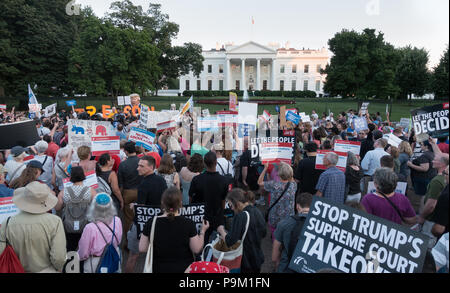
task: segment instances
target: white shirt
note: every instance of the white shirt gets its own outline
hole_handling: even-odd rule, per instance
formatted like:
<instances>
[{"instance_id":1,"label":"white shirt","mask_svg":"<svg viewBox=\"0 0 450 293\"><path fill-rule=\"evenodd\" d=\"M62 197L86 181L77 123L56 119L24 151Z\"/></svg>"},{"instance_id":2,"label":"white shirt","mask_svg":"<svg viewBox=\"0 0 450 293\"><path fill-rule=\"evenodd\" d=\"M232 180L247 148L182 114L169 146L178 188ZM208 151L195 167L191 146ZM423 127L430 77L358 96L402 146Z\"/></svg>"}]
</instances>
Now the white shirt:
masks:
<instances>
[{"instance_id":1,"label":"white shirt","mask_svg":"<svg viewBox=\"0 0 450 293\"><path fill-rule=\"evenodd\" d=\"M7 161L4 167L7 173L6 180L9 183L20 176L25 168L26 168L26 164L23 162L20 163L15 161L14 159ZM14 176L12 179L11 176L14 175ZM12 173L16 172L15 173L15 174Z\"/></svg>"},{"instance_id":2,"label":"white shirt","mask_svg":"<svg viewBox=\"0 0 450 293\"><path fill-rule=\"evenodd\" d=\"M224 176L222 175L231 174L233 178L234 176L234 172L233 165L229 161L224 158L218 158L217 161L216 171L221 175ZM223 168L223 173L222 171ZM221 168L222 166L222 170Z\"/></svg>"}]
</instances>

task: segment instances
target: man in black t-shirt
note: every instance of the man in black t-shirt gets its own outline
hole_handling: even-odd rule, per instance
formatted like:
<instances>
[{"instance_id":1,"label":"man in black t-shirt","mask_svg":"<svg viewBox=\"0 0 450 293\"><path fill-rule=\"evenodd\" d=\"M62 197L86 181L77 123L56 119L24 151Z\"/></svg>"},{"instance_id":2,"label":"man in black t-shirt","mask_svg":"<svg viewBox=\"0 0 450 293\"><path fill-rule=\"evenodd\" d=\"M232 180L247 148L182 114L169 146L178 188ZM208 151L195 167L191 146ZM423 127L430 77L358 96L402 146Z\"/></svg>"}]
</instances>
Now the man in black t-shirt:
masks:
<instances>
[{"instance_id":1,"label":"man in black t-shirt","mask_svg":"<svg viewBox=\"0 0 450 293\"><path fill-rule=\"evenodd\" d=\"M259 176L257 168L257 162L251 158L251 152L248 148L248 138L245 138L244 143L244 147L245 151L243 153L240 158L240 170L239 183L242 184L243 189L248 189L254 191L259 190L259 186L257 183Z\"/></svg>"},{"instance_id":2,"label":"man in black t-shirt","mask_svg":"<svg viewBox=\"0 0 450 293\"><path fill-rule=\"evenodd\" d=\"M316 142L308 142L304 147L307 157L300 161L294 175L294 179L298 182L297 194L308 192L307 193L315 194L317 191L315 188L320 176L325 170L318 170L315 168L317 152L318 148Z\"/></svg>"},{"instance_id":3,"label":"man in black t-shirt","mask_svg":"<svg viewBox=\"0 0 450 293\"><path fill-rule=\"evenodd\" d=\"M433 214L430 220L436 224L432 227L432 231L433 235L439 238L444 234L449 232L448 226L449 222L449 185L447 184L446 188L442 192L438 200ZM447 183L448 181L448 167L444 174L447 178Z\"/></svg>"}]
</instances>

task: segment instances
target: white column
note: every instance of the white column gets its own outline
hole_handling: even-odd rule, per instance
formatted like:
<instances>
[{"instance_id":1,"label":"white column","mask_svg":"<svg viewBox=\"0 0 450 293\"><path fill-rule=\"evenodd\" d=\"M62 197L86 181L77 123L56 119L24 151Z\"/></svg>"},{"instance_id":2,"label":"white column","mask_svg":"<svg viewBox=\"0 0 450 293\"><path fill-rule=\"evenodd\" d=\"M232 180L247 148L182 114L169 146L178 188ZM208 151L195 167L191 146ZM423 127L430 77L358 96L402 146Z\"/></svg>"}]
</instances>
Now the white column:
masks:
<instances>
[{"instance_id":1,"label":"white column","mask_svg":"<svg viewBox=\"0 0 450 293\"><path fill-rule=\"evenodd\" d=\"M260 91L261 89L261 59L257 59L257 65L256 82L256 90Z\"/></svg>"},{"instance_id":2,"label":"white column","mask_svg":"<svg viewBox=\"0 0 450 293\"><path fill-rule=\"evenodd\" d=\"M274 91L275 89L275 58L272 58L271 71L271 90Z\"/></svg>"},{"instance_id":3,"label":"white column","mask_svg":"<svg viewBox=\"0 0 450 293\"><path fill-rule=\"evenodd\" d=\"M242 60L241 71L241 77L240 88L242 91L246 89L245 78L245 60L247 59L243 58L240 60Z\"/></svg>"},{"instance_id":4,"label":"white column","mask_svg":"<svg viewBox=\"0 0 450 293\"><path fill-rule=\"evenodd\" d=\"M231 90L231 70L230 59L227 58L226 63L226 74L227 78L226 85L226 90Z\"/></svg>"}]
</instances>

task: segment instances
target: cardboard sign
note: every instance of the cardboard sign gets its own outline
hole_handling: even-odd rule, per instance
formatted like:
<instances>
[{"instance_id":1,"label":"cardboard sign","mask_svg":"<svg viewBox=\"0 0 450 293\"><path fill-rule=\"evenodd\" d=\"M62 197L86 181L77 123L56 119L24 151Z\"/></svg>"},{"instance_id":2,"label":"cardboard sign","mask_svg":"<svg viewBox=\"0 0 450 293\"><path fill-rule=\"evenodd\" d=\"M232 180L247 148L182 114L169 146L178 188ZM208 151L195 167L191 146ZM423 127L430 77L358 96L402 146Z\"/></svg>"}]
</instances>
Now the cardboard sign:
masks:
<instances>
[{"instance_id":1,"label":"cardboard sign","mask_svg":"<svg viewBox=\"0 0 450 293\"><path fill-rule=\"evenodd\" d=\"M157 133L160 133L166 130L175 130L177 125L177 123L173 120L169 121L162 122L157 124Z\"/></svg>"},{"instance_id":2,"label":"cardboard sign","mask_svg":"<svg viewBox=\"0 0 450 293\"><path fill-rule=\"evenodd\" d=\"M420 273L424 264L428 243L427 236L395 223L343 205L335 203L327 199L315 196L311 205L310 211L304 224L300 237L288 267L299 273L314 273L321 269L330 268L347 273Z\"/></svg>"},{"instance_id":3,"label":"cardboard sign","mask_svg":"<svg viewBox=\"0 0 450 293\"><path fill-rule=\"evenodd\" d=\"M351 141L340 140L336 140L334 147L334 150L337 152L345 152L343 153L351 152L359 157L361 145L361 142Z\"/></svg>"},{"instance_id":4,"label":"cardboard sign","mask_svg":"<svg viewBox=\"0 0 450 293\"><path fill-rule=\"evenodd\" d=\"M407 186L407 182L398 182L396 187L395 192L398 193L405 195L406 195ZM376 189L373 181L369 181L368 185L368 189L367 193L375 193L376 191Z\"/></svg>"},{"instance_id":5,"label":"cardboard sign","mask_svg":"<svg viewBox=\"0 0 450 293\"><path fill-rule=\"evenodd\" d=\"M138 238L139 239L142 232L146 224L152 220L154 216L158 216L163 214L163 212L159 206L134 205L135 216L134 221L136 225ZM199 203L183 206L179 211L180 215L190 219L196 224L197 231L200 231L205 213L205 203Z\"/></svg>"},{"instance_id":6,"label":"cardboard sign","mask_svg":"<svg viewBox=\"0 0 450 293\"><path fill-rule=\"evenodd\" d=\"M68 100L70 101L66 101L66 105L70 107L72 106L76 106L77 102L76 104L76 100Z\"/></svg>"},{"instance_id":7,"label":"cardboard sign","mask_svg":"<svg viewBox=\"0 0 450 293\"><path fill-rule=\"evenodd\" d=\"M336 166L341 171L345 172L347 163L347 160L348 154L344 152L333 151L329 150L318 150L317 152L315 169L321 170L325 170L327 169L323 163L323 161L325 154L332 152L336 153L339 157L338 162Z\"/></svg>"},{"instance_id":8,"label":"cardboard sign","mask_svg":"<svg viewBox=\"0 0 450 293\"><path fill-rule=\"evenodd\" d=\"M237 111L238 99L237 94L233 92L230 92L229 95L229 110L232 111Z\"/></svg>"},{"instance_id":9,"label":"cardboard sign","mask_svg":"<svg viewBox=\"0 0 450 293\"><path fill-rule=\"evenodd\" d=\"M258 159L263 163L276 163L283 162L291 164L293 157L293 152L295 141L295 131L287 131L279 130L277 136L264 136L252 137L250 141L251 153L251 158L254 159L260 158Z\"/></svg>"},{"instance_id":10,"label":"cardboard sign","mask_svg":"<svg viewBox=\"0 0 450 293\"><path fill-rule=\"evenodd\" d=\"M358 132L370 129L368 127L368 126L366 118L360 117L353 119L354 127L355 131Z\"/></svg>"},{"instance_id":11,"label":"cardboard sign","mask_svg":"<svg viewBox=\"0 0 450 293\"><path fill-rule=\"evenodd\" d=\"M128 139L135 142L137 146L141 146L148 150L151 150L156 136L154 133L138 128L134 127L130 131Z\"/></svg>"},{"instance_id":12,"label":"cardboard sign","mask_svg":"<svg viewBox=\"0 0 450 293\"><path fill-rule=\"evenodd\" d=\"M292 111L288 111L286 115L286 120L290 121L296 125L298 125L300 121L301 117L293 112Z\"/></svg>"},{"instance_id":13,"label":"cardboard sign","mask_svg":"<svg viewBox=\"0 0 450 293\"><path fill-rule=\"evenodd\" d=\"M4 198L0 198L0 226L1 228L1 223L6 220L9 216L10 217L17 215L20 211L13 202L11 197L6 197Z\"/></svg>"},{"instance_id":14,"label":"cardboard sign","mask_svg":"<svg viewBox=\"0 0 450 293\"><path fill-rule=\"evenodd\" d=\"M41 140L38 134L35 122L33 120L24 121L13 123L0 124L0 150L10 149L15 146L19 145L25 147L34 145L37 141Z\"/></svg>"},{"instance_id":15,"label":"cardboard sign","mask_svg":"<svg viewBox=\"0 0 450 293\"><path fill-rule=\"evenodd\" d=\"M280 109L280 127L283 128L287 126L286 119L286 107L284 106L283 105Z\"/></svg>"},{"instance_id":16,"label":"cardboard sign","mask_svg":"<svg viewBox=\"0 0 450 293\"><path fill-rule=\"evenodd\" d=\"M116 131L110 122L106 121L84 120L79 120L69 119L67 125L68 125L69 145L76 149L80 146L88 146L92 148L92 137L110 137L116 135Z\"/></svg>"},{"instance_id":17,"label":"cardboard sign","mask_svg":"<svg viewBox=\"0 0 450 293\"><path fill-rule=\"evenodd\" d=\"M216 116L208 116L210 117L206 117L200 118L202 117L197 118L197 131L200 132L205 132L209 131L216 132L220 129L218 128L219 122Z\"/></svg>"},{"instance_id":18,"label":"cardboard sign","mask_svg":"<svg viewBox=\"0 0 450 293\"><path fill-rule=\"evenodd\" d=\"M86 179L83 182L83 186L88 187L92 187L90 188L97 189L98 187L98 183L97 176L95 171L91 171L86 173L85 174ZM70 180L70 178L64 178L63 180L63 184L64 188L70 187L74 185L73 184Z\"/></svg>"},{"instance_id":19,"label":"cardboard sign","mask_svg":"<svg viewBox=\"0 0 450 293\"><path fill-rule=\"evenodd\" d=\"M413 126L418 140L424 141L418 137L424 137L420 134L427 134L434 138L447 137L449 134L449 102L441 104L422 108L411 111Z\"/></svg>"},{"instance_id":20,"label":"cardboard sign","mask_svg":"<svg viewBox=\"0 0 450 293\"><path fill-rule=\"evenodd\" d=\"M108 153L112 155L116 155L120 153L120 137L118 136L109 136L105 137L92 137L91 140L91 147L92 155L95 156L100 156L105 153Z\"/></svg>"},{"instance_id":21,"label":"cardboard sign","mask_svg":"<svg viewBox=\"0 0 450 293\"><path fill-rule=\"evenodd\" d=\"M392 145L393 146L398 147L399 145L402 141L401 139L396 136L392 133L388 136L387 142L388 140L388 144Z\"/></svg>"}]
</instances>

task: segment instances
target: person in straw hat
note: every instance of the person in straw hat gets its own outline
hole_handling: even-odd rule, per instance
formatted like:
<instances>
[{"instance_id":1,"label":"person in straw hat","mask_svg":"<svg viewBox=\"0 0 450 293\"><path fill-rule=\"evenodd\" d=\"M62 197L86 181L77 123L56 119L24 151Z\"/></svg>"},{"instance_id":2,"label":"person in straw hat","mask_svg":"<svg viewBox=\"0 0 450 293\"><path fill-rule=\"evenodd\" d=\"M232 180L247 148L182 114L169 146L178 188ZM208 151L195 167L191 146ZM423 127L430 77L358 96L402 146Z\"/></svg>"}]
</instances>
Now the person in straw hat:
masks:
<instances>
[{"instance_id":1,"label":"person in straw hat","mask_svg":"<svg viewBox=\"0 0 450 293\"><path fill-rule=\"evenodd\" d=\"M11 217L6 229L6 219L2 224L0 230L0 255L6 247L5 238L5 234L17 255L25 271L33 273L42 272L61 272L66 260L66 242L62 220L56 216L48 213L57 203L57 199L52 193L48 186L37 181L33 181L24 187L14 190L13 202L20 211L17 215Z\"/></svg>"}]
</instances>

